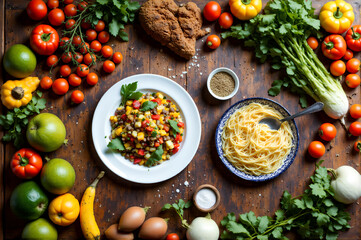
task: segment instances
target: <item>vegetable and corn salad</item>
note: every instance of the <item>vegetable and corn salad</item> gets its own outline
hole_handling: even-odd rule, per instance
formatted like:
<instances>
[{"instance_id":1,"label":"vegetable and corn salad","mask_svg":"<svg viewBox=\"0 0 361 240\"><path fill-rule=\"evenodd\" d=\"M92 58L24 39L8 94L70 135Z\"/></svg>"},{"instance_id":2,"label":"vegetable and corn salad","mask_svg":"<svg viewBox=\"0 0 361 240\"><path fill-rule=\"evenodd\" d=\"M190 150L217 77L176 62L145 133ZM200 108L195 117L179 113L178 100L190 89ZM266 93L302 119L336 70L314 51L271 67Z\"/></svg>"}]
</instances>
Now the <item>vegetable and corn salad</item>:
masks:
<instances>
[{"instance_id":1,"label":"vegetable and corn salad","mask_svg":"<svg viewBox=\"0 0 361 240\"><path fill-rule=\"evenodd\" d=\"M148 167L160 164L164 161L169 160L172 155L178 152L183 138L184 124L180 115L180 111L172 101L167 99L161 92L150 94L151 93L142 94L137 100L126 100L124 105L117 108L114 115L110 117L112 131L110 137L111 141L108 146L113 149L119 150L123 156L135 164L144 165Z\"/></svg>"}]
</instances>

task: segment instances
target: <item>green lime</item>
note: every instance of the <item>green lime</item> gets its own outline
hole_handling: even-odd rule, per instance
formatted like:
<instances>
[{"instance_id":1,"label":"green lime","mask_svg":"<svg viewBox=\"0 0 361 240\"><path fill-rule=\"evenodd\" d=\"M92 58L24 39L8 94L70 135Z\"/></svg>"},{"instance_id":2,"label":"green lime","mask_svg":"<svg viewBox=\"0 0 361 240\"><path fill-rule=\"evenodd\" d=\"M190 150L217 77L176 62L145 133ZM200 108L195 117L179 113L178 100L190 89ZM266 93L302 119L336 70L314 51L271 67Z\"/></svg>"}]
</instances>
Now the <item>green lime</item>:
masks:
<instances>
[{"instance_id":1,"label":"green lime","mask_svg":"<svg viewBox=\"0 0 361 240\"><path fill-rule=\"evenodd\" d=\"M41 172L41 183L44 188L51 193L60 195L65 193L69 191L74 185L76 176L75 171L71 164L67 161L59 158L55 158L47 162L44 166Z\"/></svg>"},{"instance_id":2,"label":"green lime","mask_svg":"<svg viewBox=\"0 0 361 240\"><path fill-rule=\"evenodd\" d=\"M22 44L16 44L12 46L5 52L5 54L3 60L3 64L6 71L8 73L14 77L19 78L24 78L30 75L35 70L37 62L35 54L31 51L31 49L26 46Z\"/></svg>"},{"instance_id":3,"label":"green lime","mask_svg":"<svg viewBox=\"0 0 361 240\"><path fill-rule=\"evenodd\" d=\"M17 186L12 193L10 200L10 207L14 214L21 218L29 220L33 220L39 218L46 210L48 206L48 198L44 192L36 182L32 181L28 181L23 183L22 183Z\"/></svg>"},{"instance_id":4,"label":"green lime","mask_svg":"<svg viewBox=\"0 0 361 240\"><path fill-rule=\"evenodd\" d=\"M27 224L23 230L22 235L22 239L41 240L50 240L54 239L55 240L58 238L58 234L56 229L50 222L43 218L40 218L36 220Z\"/></svg>"}]
</instances>

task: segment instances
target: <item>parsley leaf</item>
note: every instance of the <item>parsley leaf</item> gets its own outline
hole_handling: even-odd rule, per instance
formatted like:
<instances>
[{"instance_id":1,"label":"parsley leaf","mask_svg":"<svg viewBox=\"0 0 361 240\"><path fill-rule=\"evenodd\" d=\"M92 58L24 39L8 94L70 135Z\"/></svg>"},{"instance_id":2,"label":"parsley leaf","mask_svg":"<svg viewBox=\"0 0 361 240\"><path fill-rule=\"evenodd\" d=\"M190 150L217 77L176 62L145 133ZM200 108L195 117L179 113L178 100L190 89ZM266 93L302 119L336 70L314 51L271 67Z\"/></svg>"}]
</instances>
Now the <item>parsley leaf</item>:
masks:
<instances>
[{"instance_id":1,"label":"parsley leaf","mask_svg":"<svg viewBox=\"0 0 361 240\"><path fill-rule=\"evenodd\" d=\"M157 103L155 102L149 101L145 101L142 105L141 111L148 111L156 107L157 105Z\"/></svg>"},{"instance_id":2,"label":"parsley leaf","mask_svg":"<svg viewBox=\"0 0 361 240\"><path fill-rule=\"evenodd\" d=\"M178 124L177 121L173 120L168 120L169 123L171 127L172 131L174 137L176 137L176 134L180 132L180 131L177 125Z\"/></svg>"},{"instance_id":3,"label":"parsley leaf","mask_svg":"<svg viewBox=\"0 0 361 240\"><path fill-rule=\"evenodd\" d=\"M112 139L108 144L107 147L114 150L124 151L125 149L125 148L121 139L119 138L114 138L116 139Z\"/></svg>"},{"instance_id":4,"label":"parsley leaf","mask_svg":"<svg viewBox=\"0 0 361 240\"><path fill-rule=\"evenodd\" d=\"M183 199L179 199L178 202L176 202L172 204L167 203L162 207L161 211L169 210L173 208L179 216L181 219L183 228L184 227L189 227L189 226L187 222L183 217L184 211L184 209L187 209L191 207L192 206L192 202L190 201L185 202Z\"/></svg>"},{"instance_id":5,"label":"parsley leaf","mask_svg":"<svg viewBox=\"0 0 361 240\"><path fill-rule=\"evenodd\" d=\"M155 151L151 154L150 159L149 157L145 163L145 166L149 167L154 165L156 162L161 160L162 158L162 156L164 152L162 146L159 146L156 151Z\"/></svg>"},{"instance_id":6,"label":"parsley leaf","mask_svg":"<svg viewBox=\"0 0 361 240\"><path fill-rule=\"evenodd\" d=\"M122 101L121 104L122 106L126 106L125 105L128 100L137 100L143 95L141 92L137 91L137 82L132 82L134 83L126 84L122 85L121 90Z\"/></svg>"},{"instance_id":7,"label":"parsley leaf","mask_svg":"<svg viewBox=\"0 0 361 240\"><path fill-rule=\"evenodd\" d=\"M157 135L157 131L153 131L151 134L151 137L156 137Z\"/></svg>"}]
</instances>

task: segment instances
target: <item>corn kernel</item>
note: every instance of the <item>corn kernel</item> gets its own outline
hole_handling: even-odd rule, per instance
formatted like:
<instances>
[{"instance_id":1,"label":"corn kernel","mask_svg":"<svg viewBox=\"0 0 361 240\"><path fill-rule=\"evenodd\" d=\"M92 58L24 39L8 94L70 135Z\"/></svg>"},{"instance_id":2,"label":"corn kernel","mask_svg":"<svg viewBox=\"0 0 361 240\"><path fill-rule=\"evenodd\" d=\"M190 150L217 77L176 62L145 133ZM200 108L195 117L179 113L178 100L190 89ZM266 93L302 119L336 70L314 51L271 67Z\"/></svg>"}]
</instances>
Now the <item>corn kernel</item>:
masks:
<instances>
[{"instance_id":1,"label":"corn kernel","mask_svg":"<svg viewBox=\"0 0 361 240\"><path fill-rule=\"evenodd\" d=\"M156 150L156 148L152 147L148 150L151 152L157 151Z\"/></svg>"},{"instance_id":2,"label":"corn kernel","mask_svg":"<svg viewBox=\"0 0 361 240\"><path fill-rule=\"evenodd\" d=\"M145 161L146 160L142 160L139 164L140 165L144 165Z\"/></svg>"},{"instance_id":3,"label":"corn kernel","mask_svg":"<svg viewBox=\"0 0 361 240\"><path fill-rule=\"evenodd\" d=\"M140 128L141 126L141 122L137 122L134 124L135 128Z\"/></svg>"},{"instance_id":4,"label":"corn kernel","mask_svg":"<svg viewBox=\"0 0 361 240\"><path fill-rule=\"evenodd\" d=\"M139 120L143 120L141 119L145 118L144 115L140 114L138 117Z\"/></svg>"},{"instance_id":5,"label":"corn kernel","mask_svg":"<svg viewBox=\"0 0 361 240\"><path fill-rule=\"evenodd\" d=\"M161 94L163 93L157 92L156 94L156 98L157 97L161 99L163 99L165 97Z\"/></svg>"},{"instance_id":6,"label":"corn kernel","mask_svg":"<svg viewBox=\"0 0 361 240\"><path fill-rule=\"evenodd\" d=\"M145 116L150 116L151 115L150 111L146 111L145 114Z\"/></svg>"},{"instance_id":7,"label":"corn kernel","mask_svg":"<svg viewBox=\"0 0 361 240\"><path fill-rule=\"evenodd\" d=\"M111 116L110 119L110 121L114 123L117 122L117 117L115 116Z\"/></svg>"},{"instance_id":8,"label":"corn kernel","mask_svg":"<svg viewBox=\"0 0 361 240\"><path fill-rule=\"evenodd\" d=\"M173 149L174 147L174 145L172 141L171 140L167 140L169 141L166 141L166 145L168 149Z\"/></svg>"},{"instance_id":9,"label":"corn kernel","mask_svg":"<svg viewBox=\"0 0 361 240\"><path fill-rule=\"evenodd\" d=\"M144 157L146 158L144 159L149 159L151 155L148 153L147 154L146 153Z\"/></svg>"},{"instance_id":10,"label":"corn kernel","mask_svg":"<svg viewBox=\"0 0 361 240\"><path fill-rule=\"evenodd\" d=\"M125 106L121 106L117 108L118 111L122 110L124 107Z\"/></svg>"},{"instance_id":11,"label":"corn kernel","mask_svg":"<svg viewBox=\"0 0 361 240\"><path fill-rule=\"evenodd\" d=\"M141 147L142 149L142 145L139 143L137 143L136 146L136 148L140 149Z\"/></svg>"},{"instance_id":12,"label":"corn kernel","mask_svg":"<svg viewBox=\"0 0 361 240\"><path fill-rule=\"evenodd\" d=\"M164 99L160 102L163 104L167 103L168 102Z\"/></svg>"},{"instance_id":13,"label":"corn kernel","mask_svg":"<svg viewBox=\"0 0 361 240\"><path fill-rule=\"evenodd\" d=\"M184 131L184 129L183 128L179 128L180 132L178 133L182 134Z\"/></svg>"},{"instance_id":14,"label":"corn kernel","mask_svg":"<svg viewBox=\"0 0 361 240\"><path fill-rule=\"evenodd\" d=\"M137 138L139 142L140 141L144 140L144 132L140 132L137 134Z\"/></svg>"},{"instance_id":15,"label":"corn kernel","mask_svg":"<svg viewBox=\"0 0 361 240\"><path fill-rule=\"evenodd\" d=\"M161 136L164 136L168 133L164 130L160 130L159 133Z\"/></svg>"},{"instance_id":16,"label":"corn kernel","mask_svg":"<svg viewBox=\"0 0 361 240\"><path fill-rule=\"evenodd\" d=\"M150 147L146 147L145 150L149 151L150 149Z\"/></svg>"},{"instance_id":17,"label":"corn kernel","mask_svg":"<svg viewBox=\"0 0 361 240\"><path fill-rule=\"evenodd\" d=\"M132 134L133 137L136 138L138 133L136 132L138 131L133 131Z\"/></svg>"},{"instance_id":18,"label":"corn kernel","mask_svg":"<svg viewBox=\"0 0 361 240\"><path fill-rule=\"evenodd\" d=\"M133 102L132 100L128 100L126 103L127 106L131 106Z\"/></svg>"},{"instance_id":19,"label":"corn kernel","mask_svg":"<svg viewBox=\"0 0 361 240\"><path fill-rule=\"evenodd\" d=\"M120 136L122 132L123 128L121 126L119 127L115 130L115 132L116 136Z\"/></svg>"},{"instance_id":20,"label":"corn kernel","mask_svg":"<svg viewBox=\"0 0 361 240\"><path fill-rule=\"evenodd\" d=\"M164 160L166 159L166 155L164 153L162 156L163 161Z\"/></svg>"}]
</instances>

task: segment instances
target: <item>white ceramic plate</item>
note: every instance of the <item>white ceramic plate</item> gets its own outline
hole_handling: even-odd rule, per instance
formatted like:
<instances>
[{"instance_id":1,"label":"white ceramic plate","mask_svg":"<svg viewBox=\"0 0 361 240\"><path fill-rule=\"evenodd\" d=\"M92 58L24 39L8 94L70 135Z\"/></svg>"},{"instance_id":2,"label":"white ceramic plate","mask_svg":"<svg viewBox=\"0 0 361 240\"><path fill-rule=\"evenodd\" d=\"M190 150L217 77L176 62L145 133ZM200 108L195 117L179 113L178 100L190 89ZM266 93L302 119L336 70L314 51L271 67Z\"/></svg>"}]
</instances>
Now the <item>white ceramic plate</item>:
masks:
<instances>
[{"instance_id":1,"label":"white ceramic plate","mask_svg":"<svg viewBox=\"0 0 361 240\"><path fill-rule=\"evenodd\" d=\"M127 180L138 183L155 183L164 181L176 175L180 172L190 163L198 148L201 135L201 124L199 112L191 96L177 83L163 76L151 74L141 74L128 77L120 81L111 87L103 96L100 100L95 110L92 123L92 134L94 146L97 153L104 164L113 172L117 175ZM180 109L181 115L185 125L185 130L182 143L179 152L174 155L168 160L159 165L150 168L143 166L135 165L131 162L123 157L120 153L107 148L109 141L109 136L111 133L111 127L109 119L115 112L121 101L120 89L122 85L131 83L138 82L138 90L144 93L149 92L162 92L166 97L174 102Z\"/></svg>"}]
</instances>

